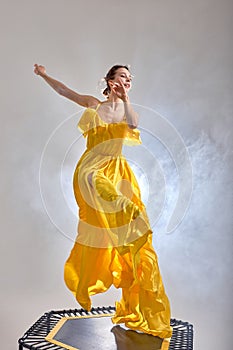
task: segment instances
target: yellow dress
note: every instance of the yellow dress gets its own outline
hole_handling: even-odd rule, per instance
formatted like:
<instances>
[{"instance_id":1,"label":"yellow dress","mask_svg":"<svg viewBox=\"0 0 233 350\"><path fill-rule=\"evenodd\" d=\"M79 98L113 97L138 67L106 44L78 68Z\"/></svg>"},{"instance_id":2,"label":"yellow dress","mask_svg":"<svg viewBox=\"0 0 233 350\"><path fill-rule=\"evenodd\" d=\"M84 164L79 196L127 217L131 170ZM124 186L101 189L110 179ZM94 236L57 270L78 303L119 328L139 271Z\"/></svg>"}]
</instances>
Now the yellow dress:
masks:
<instances>
[{"instance_id":1,"label":"yellow dress","mask_svg":"<svg viewBox=\"0 0 233 350\"><path fill-rule=\"evenodd\" d=\"M117 288L122 288L122 298L120 302L116 302L116 312L112 319L113 323L125 323L126 327L164 338L171 338L172 330L170 323L170 306L164 288L157 261L157 256L152 245L152 233L144 205L141 199L140 190L134 174L122 153L122 144L136 145L141 143L139 129L130 129L125 121L117 123L106 123L99 117L97 109L87 108L84 112L78 124L79 128L87 139L87 147L76 167L73 179L74 194L79 208L78 234L73 248L65 265L64 277L67 287L71 290L79 304L86 310L91 310L91 303L90 296L98 293L105 292L112 284Z\"/></svg>"}]
</instances>

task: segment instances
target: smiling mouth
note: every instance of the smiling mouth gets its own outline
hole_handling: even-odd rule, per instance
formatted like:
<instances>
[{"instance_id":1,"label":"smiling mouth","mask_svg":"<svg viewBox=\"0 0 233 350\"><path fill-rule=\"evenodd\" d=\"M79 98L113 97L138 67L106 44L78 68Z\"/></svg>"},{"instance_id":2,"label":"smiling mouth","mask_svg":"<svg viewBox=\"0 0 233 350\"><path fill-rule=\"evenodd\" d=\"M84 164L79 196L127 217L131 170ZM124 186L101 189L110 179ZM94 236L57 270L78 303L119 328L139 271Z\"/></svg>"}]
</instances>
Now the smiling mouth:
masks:
<instances>
[{"instance_id":1,"label":"smiling mouth","mask_svg":"<svg viewBox=\"0 0 233 350\"><path fill-rule=\"evenodd\" d=\"M130 88L130 84L125 84L123 85L127 88Z\"/></svg>"}]
</instances>

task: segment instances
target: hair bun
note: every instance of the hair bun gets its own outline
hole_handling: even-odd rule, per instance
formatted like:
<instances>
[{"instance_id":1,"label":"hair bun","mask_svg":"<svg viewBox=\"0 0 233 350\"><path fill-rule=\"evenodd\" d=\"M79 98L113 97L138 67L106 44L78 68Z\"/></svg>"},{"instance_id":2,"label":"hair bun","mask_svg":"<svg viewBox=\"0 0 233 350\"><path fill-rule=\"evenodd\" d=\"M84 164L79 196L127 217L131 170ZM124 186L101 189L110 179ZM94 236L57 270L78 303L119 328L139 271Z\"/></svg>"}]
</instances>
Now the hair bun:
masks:
<instances>
[{"instance_id":1,"label":"hair bun","mask_svg":"<svg viewBox=\"0 0 233 350\"><path fill-rule=\"evenodd\" d=\"M103 93L102 91L103 95L108 96L109 92L109 90L107 86L103 91Z\"/></svg>"}]
</instances>

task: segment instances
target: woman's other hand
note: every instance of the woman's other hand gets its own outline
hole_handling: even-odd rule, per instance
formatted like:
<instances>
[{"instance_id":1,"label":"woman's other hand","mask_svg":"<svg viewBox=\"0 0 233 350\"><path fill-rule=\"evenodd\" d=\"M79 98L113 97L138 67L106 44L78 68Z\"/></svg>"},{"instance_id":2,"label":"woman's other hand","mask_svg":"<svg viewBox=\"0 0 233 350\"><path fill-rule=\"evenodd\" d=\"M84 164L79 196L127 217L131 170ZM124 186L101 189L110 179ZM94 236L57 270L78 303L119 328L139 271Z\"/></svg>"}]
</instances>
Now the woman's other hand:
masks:
<instances>
[{"instance_id":1,"label":"woman's other hand","mask_svg":"<svg viewBox=\"0 0 233 350\"><path fill-rule=\"evenodd\" d=\"M115 94L121 99L124 101L122 102L127 102L128 100L127 90L126 89L122 81L119 78L118 82L116 82L112 85L112 89Z\"/></svg>"}]
</instances>

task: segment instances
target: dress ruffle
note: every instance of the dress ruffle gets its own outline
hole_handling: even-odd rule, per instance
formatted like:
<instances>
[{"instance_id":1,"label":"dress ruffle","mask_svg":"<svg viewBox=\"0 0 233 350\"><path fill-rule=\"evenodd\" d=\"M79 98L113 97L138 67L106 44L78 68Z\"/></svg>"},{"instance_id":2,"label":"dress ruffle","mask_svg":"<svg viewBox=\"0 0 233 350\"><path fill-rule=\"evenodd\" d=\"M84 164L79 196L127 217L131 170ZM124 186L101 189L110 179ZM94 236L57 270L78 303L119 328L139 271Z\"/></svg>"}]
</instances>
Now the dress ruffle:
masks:
<instances>
[{"instance_id":1,"label":"dress ruffle","mask_svg":"<svg viewBox=\"0 0 233 350\"><path fill-rule=\"evenodd\" d=\"M94 132L95 131L96 131L99 126L107 127L113 124L109 124L105 122L99 117L98 113L95 109L89 108L87 108L82 115L77 125L79 129L82 133L84 137L87 137L88 133L92 128ZM123 142L125 145L132 146L140 145L142 142L140 136L140 131L136 128L132 129L127 126ZM127 125L125 121L121 122L125 124Z\"/></svg>"}]
</instances>

